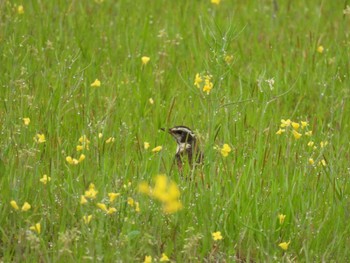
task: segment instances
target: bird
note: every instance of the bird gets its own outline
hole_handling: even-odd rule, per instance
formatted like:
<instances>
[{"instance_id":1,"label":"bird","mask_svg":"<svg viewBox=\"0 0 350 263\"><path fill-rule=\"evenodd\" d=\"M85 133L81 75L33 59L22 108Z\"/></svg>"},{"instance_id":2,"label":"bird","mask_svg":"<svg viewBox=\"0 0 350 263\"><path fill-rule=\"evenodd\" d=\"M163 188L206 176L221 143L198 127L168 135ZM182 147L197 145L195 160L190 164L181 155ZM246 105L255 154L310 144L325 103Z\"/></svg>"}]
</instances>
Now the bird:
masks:
<instances>
[{"instance_id":1,"label":"bird","mask_svg":"<svg viewBox=\"0 0 350 263\"><path fill-rule=\"evenodd\" d=\"M195 134L189 127L180 125L169 129L161 128L163 131L167 131L176 141L177 145L175 156L175 160L177 164L179 171L182 172L183 166L185 160L185 156L187 156L188 162L191 168L194 168L193 161L195 157L195 164L200 164L203 162L204 156L199 147L199 143Z\"/></svg>"}]
</instances>

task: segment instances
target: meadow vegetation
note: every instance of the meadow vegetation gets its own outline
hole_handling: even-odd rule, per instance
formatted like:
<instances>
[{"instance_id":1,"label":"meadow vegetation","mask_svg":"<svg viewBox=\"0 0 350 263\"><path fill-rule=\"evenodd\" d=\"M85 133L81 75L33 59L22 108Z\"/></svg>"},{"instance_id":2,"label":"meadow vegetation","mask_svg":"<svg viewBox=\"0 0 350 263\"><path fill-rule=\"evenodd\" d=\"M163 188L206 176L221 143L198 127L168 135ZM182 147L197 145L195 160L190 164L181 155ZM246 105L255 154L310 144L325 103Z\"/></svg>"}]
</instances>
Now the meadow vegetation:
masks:
<instances>
[{"instance_id":1,"label":"meadow vegetation","mask_svg":"<svg viewBox=\"0 0 350 263\"><path fill-rule=\"evenodd\" d=\"M0 234L0 262L314 262L348 262L350 258L350 238L349 131L350 117L349 96L350 8L342 1L266 1L199 0L195 1L134 1L124 0L46 1L0 1ZM182 176L173 164L176 144L170 135L159 129L185 125L191 127L197 135L204 155L204 164L192 170L187 165Z\"/></svg>"}]
</instances>

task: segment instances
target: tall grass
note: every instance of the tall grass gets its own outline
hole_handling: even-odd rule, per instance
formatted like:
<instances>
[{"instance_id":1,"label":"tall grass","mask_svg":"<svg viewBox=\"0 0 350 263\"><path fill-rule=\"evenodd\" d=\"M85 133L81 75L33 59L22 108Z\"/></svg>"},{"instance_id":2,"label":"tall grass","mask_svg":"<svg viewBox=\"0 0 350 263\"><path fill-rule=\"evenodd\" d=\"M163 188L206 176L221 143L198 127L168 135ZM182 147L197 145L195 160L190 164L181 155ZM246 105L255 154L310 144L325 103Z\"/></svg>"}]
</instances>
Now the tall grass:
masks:
<instances>
[{"instance_id":1,"label":"tall grass","mask_svg":"<svg viewBox=\"0 0 350 263\"><path fill-rule=\"evenodd\" d=\"M291 262L345 262L349 261L349 160L349 16L343 12L347 5L338 1L222 1L218 6L208 1L91 1L57 1L1 2L0 45L1 60L0 73L0 175L0 260L4 262L75 262L80 261L143 262L148 255L156 262L165 253L172 262ZM170 136L158 128L185 125L195 130L205 154L204 165L192 171L187 167L182 175L173 164L176 143ZM137 191L142 181L152 186L157 174L165 174L178 185L183 208L172 215L163 212L161 202ZM307 121L308 127L295 129L303 136L296 140L291 126L278 136L281 120ZM209 94L194 86L196 73L212 76L213 88ZM80 203L91 182L98 193L85 204ZM86 158L74 166L66 162L67 155L78 160L82 153ZM232 150L226 158L219 153L223 144L229 144ZM116 208L116 212L109 214L97 207L97 203ZM32 139L38 134L44 134L46 141L41 144ZM212 233L221 231L222 240L213 240ZM108 196L112 192L121 194L111 203ZM25 201L32 205L28 211L20 210ZM141 56L150 56L150 61L143 66ZM91 87L96 78L102 82L100 87ZM161 145L162 151L155 153L150 150ZM278 245L290 241L285 251ZM84 221L83 216L92 215L90 222ZM10 201L16 201L18 210L11 206ZM30 118L29 126L24 124L23 118ZM281 214L286 216L284 222L278 221ZM51 179L44 184L44 173ZM84 149L77 152L76 145L82 145ZM144 142L149 142L149 149L144 149ZM306 131L313 131L311 136L304 135ZM18 8L23 5L23 14Z\"/></svg>"}]
</instances>

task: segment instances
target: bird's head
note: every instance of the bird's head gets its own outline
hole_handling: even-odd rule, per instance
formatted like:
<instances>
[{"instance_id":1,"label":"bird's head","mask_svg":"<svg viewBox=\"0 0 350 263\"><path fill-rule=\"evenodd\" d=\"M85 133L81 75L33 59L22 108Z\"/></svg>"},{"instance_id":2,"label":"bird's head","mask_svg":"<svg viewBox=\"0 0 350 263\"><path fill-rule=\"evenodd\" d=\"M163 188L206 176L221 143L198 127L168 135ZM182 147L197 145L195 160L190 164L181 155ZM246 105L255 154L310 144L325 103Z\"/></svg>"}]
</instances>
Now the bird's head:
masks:
<instances>
[{"instance_id":1,"label":"bird's head","mask_svg":"<svg viewBox=\"0 0 350 263\"><path fill-rule=\"evenodd\" d=\"M182 143L190 144L190 145L195 143L196 139L196 137L192 130L189 128L185 126L176 126L172 128L169 128L167 131L173 136L178 144L184 144ZM166 131L166 129L163 128L162 130Z\"/></svg>"}]
</instances>

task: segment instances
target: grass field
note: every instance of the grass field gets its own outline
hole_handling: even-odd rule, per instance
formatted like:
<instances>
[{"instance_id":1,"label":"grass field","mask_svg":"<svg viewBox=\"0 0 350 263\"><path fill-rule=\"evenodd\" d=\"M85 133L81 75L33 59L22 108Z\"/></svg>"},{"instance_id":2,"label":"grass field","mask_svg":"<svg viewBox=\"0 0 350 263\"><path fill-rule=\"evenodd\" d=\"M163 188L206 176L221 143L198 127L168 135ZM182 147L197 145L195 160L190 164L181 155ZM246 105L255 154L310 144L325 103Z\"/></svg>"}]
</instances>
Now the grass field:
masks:
<instances>
[{"instance_id":1,"label":"grass field","mask_svg":"<svg viewBox=\"0 0 350 263\"><path fill-rule=\"evenodd\" d=\"M349 129L350 117L349 97L350 8L347 1L287 1L273 0L212 2L208 0L186 1L130 1L124 0L46 1L0 1L0 131L0 262L307 262L350 262L350 183ZM192 170L186 165L182 176L173 164L176 142L170 135L159 130L185 124L193 129L205 154L204 165Z\"/></svg>"}]
</instances>

